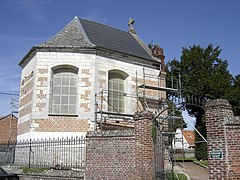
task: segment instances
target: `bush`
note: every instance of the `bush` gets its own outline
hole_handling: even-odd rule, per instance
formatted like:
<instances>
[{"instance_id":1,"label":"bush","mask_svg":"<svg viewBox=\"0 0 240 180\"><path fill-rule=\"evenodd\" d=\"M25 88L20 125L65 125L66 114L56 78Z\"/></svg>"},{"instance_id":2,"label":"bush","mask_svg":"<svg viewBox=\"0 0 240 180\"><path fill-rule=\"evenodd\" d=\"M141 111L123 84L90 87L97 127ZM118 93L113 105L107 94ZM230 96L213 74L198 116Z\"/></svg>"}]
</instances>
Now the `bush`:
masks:
<instances>
[{"instance_id":1,"label":"bush","mask_svg":"<svg viewBox=\"0 0 240 180\"><path fill-rule=\"evenodd\" d=\"M46 168L35 168L31 167L31 168L24 166L25 167L21 167L23 173L27 174L34 173L32 172L36 173L40 173L46 170L49 170Z\"/></svg>"},{"instance_id":2,"label":"bush","mask_svg":"<svg viewBox=\"0 0 240 180\"><path fill-rule=\"evenodd\" d=\"M187 179L186 175L179 173L177 173L177 177L175 173L174 175L174 180L187 180ZM168 180L172 180L172 173L171 172L167 172L165 179Z\"/></svg>"},{"instance_id":3,"label":"bush","mask_svg":"<svg viewBox=\"0 0 240 180\"><path fill-rule=\"evenodd\" d=\"M197 160L207 160L208 158L207 147L207 143L200 143L202 144L197 144L195 148L195 156Z\"/></svg>"}]
</instances>

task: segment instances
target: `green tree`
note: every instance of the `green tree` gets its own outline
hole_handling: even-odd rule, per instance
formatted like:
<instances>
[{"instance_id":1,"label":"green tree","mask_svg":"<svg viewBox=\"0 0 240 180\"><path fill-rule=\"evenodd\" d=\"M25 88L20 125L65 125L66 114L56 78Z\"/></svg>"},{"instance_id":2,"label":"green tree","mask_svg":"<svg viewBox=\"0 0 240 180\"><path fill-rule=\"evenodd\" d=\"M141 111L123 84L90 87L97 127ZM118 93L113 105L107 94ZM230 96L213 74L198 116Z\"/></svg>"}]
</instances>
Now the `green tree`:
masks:
<instances>
[{"instance_id":1,"label":"green tree","mask_svg":"<svg viewBox=\"0 0 240 180\"><path fill-rule=\"evenodd\" d=\"M186 97L193 97L191 103L199 105L199 102L203 102L212 99L224 98L225 99L230 99L233 101L237 91L236 85L239 79L235 79L236 82L233 83L233 79L231 75L227 69L228 65L227 61L219 58L221 51L220 47L214 47L211 43L205 48L194 45L187 48L182 48L182 55L180 61L174 60L168 63L169 71L169 75L177 76L177 74L181 74L182 91L182 95ZM186 107L190 115L196 118L196 127L201 134L206 138L206 131L204 114L204 110L199 106L193 105L187 105ZM196 143L196 157L199 159L207 159L207 143ZM196 141L202 141L202 138L196 133ZM236 92L232 92L234 88ZM171 97L170 93L167 97Z\"/></svg>"},{"instance_id":2,"label":"green tree","mask_svg":"<svg viewBox=\"0 0 240 180\"><path fill-rule=\"evenodd\" d=\"M233 108L233 109L235 116L240 116L240 75L238 75L234 77L232 81L231 87L231 91L229 95L228 99Z\"/></svg>"}]
</instances>

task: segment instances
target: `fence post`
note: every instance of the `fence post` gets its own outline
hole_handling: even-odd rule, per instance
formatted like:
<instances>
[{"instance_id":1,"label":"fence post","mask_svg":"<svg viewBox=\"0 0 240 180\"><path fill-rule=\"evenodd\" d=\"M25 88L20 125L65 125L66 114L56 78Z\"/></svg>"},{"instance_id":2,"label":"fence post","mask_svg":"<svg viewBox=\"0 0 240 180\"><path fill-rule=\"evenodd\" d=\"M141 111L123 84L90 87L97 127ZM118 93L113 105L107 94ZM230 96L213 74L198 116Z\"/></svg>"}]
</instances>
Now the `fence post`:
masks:
<instances>
[{"instance_id":1,"label":"fence post","mask_svg":"<svg viewBox=\"0 0 240 180\"><path fill-rule=\"evenodd\" d=\"M31 162L31 154L32 150L31 143L31 138L30 141L29 148L30 146L29 153L29 162L28 166L30 169L31 164L30 160Z\"/></svg>"}]
</instances>

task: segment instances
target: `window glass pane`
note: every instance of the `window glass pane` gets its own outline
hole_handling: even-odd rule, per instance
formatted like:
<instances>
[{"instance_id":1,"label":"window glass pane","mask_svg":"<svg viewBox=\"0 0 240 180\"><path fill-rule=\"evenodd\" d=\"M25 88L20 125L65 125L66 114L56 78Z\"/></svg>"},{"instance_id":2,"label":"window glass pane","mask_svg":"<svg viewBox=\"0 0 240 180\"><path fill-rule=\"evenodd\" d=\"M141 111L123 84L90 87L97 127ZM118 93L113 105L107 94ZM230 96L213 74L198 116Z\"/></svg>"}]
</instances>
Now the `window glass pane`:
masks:
<instances>
[{"instance_id":1,"label":"window glass pane","mask_svg":"<svg viewBox=\"0 0 240 180\"><path fill-rule=\"evenodd\" d=\"M124 86L122 82L120 82L119 85L119 91L124 92Z\"/></svg>"},{"instance_id":2,"label":"window glass pane","mask_svg":"<svg viewBox=\"0 0 240 180\"><path fill-rule=\"evenodd\" d=\"M76 96L70 96L70 100L69 104L76 104Z\"/></svg>"},{"instance_id":3,"label":"window glass pane","mask_svg":"<svg viewBox=\"0 0 240 180\"><path fill-rule=\"evenodd\" d=\"M61 105L61 113L64 114L68 114L68 105Z\"/></svg>"},{"instance_id":4,"label":"window glass pane","mask_svg":"<svg viewBox=\"0 0 240 180\"><path fill-rule=\"evenodd\" d=\"M116 109L118 109L118 100L113 100L113 107Z\"/></svg>"},{"instance_id":5,"label":"window glass pane","mask_svg":"<svg viewBox=\"0 0 240 180\"><path fill-rule=\"evenodd\" d=\"M123 108L124 106L124 101L125 100L121 99L119 101L119 108Z\"/></svg>"},{"instance_id":6,"label":"window glass pane","mask_svg":"<svg viewBox=\"0 0 240 180\"><path fill-rule=\"evenodd\" d=\"M76 95L77 94L76 91L77 88L75 87L70 87L70 95Z\"/></svg>"},{"instance_id":7,"label":"window glass pane","mask_svg":"<svg viewBox=\"0 0 240 180\"><path fill-rule=\"evenodd\" d=\"M61 83L61 78L59 77L54 76L53 83L55 85L60 85Z\"/></svg>"},{"instance_id":8,"label":"window glass pane","mask_svg":"<svg viewBox=\"0 0 240 180\"><path fill-rule=\"evenodd\" d=\"M53 99L53 104L60 104L60 96L54 96Z\"/></svg>"},{"instance_id":9,"label":"window glass pane","mask_svg":"<svg viewBox=\"0 0 240 180\"><path fill-rule=\"evenodd\" d=\"M76 86L76 78L75 77L71 77L70 81L70 85Z\"/></svg>"},{"instance_id":10,"label":"window glass pane","mask_svg":"<svg viewBox=\"0 0 240 180\"><path fill-rule=\"evenodd\" d=\"M52 107L53 113L58 114L60 113L60 105L53 105Z\"/></svg>"},{"instance_id":11,"label":"window glass pane","mask_svg":"<svg viewBox=\"0 0 240 180\"><path fill-rule=\"evenodd\" d=\"M60 87L55 87L57 86L53 87L53 94L60 94Z\"/></svg>"},{"instance_id":12,"label":"window glass pane","mask_svg":"<svg viewBox=\"0 0 240 180\"><path fill-rule=\"evenodd\" d=\"M62 85L69 85L69 78L65 77L63 77L62 80Z\"/></svg>"},{"instance_id":13,"label":"window glass pane","mask_svg":"<svg viewBox=\"0 0 240 180\"><path fill-rule=\"evenodd\" d=\"M61 104L68 104L68 96L62 96L61 100Z\"/></svg>"},{"instance_id":14,"label":"window glass pane","mask_svg":"<svg viewBox=\"0 0 240 180\"><path fill-rule=\"evenodd\" d=\"M117 91L118 89L118 82L115 82L114 80L113 85L113 90Z\"/></svg>"},{"instance_id":15,"label":"window glass pane","mask_svg":"<svg viewBox=\"0 0 240 180\"><path fill-rule=\"evenodd\" d=\"M76 112L76 106L74 105L70 105L69 108L69 114L75 114Z\"/></svg>"},{"instance_id":16,"label":"window glass pane","mask_svg":"<svg viewBox=\"0 0 240 180\"><path fill-rule=\"evenodd\" d=\"M64 95L68 95L69 93L69 87L62 87L62 94Z\"/></svg>"}]
</instances>

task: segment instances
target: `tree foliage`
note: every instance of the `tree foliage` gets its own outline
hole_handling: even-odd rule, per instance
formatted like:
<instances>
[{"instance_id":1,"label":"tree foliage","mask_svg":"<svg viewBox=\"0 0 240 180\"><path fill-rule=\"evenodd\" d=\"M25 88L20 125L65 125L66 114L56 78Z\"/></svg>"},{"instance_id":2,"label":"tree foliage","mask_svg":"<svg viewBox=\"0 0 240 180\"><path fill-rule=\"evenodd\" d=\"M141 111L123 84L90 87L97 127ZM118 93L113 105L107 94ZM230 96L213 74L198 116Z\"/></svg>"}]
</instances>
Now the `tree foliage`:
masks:
<instances>
[{"instance_id":1,"label":"tree foliage","mask_svg":"<svg viewBox=\"0 0 240 180\"><path fill-rule=\"evenodd\" d=\"M182 48L182 55L180 61L178 61L175 59L171 61L167 64L168 69L168 75L167 79L169 80L170 76L177 77L180 73L181 77L182 91L181 91L183 96L188 97L186 96L194 97L200 102L209 100L210 99L216 99L220 98L224 99L228 99L231 104L232 104L235 115L240 115L240 75L233 78L228 69L228 62L219 58L221 51L219 47L214 47L210 44L205 48L198 45L194 45L187 48ZM198 106L186 106L187 109L190 115L196 117L196 127L201 134L206 138L206 130L205 125L204 110ZM196 144L196 155L198 159L207 159L207 148L206 144L198 143L200 144ZM201 137L196 133L196 141L202 141ZM171 94L168 94L168 97L171 97Z\"/></svg>"}]
</instances>

